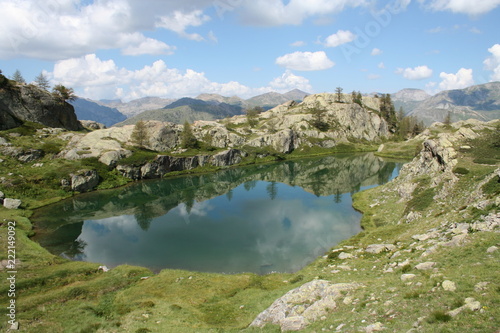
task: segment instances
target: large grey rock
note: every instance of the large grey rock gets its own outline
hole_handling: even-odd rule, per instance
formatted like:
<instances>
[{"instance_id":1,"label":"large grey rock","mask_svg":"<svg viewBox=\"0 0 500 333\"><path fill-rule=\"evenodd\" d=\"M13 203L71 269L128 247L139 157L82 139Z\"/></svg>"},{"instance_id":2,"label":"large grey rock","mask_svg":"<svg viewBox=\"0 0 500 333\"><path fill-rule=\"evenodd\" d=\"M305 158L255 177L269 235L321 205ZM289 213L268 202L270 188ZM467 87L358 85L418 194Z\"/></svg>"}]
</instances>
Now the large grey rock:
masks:
<instances>
[{"instance_id":1,"label":"large grey rock","mask_svg":"<svg viewBox=\"0 0 500 333\"><path fill-rule=\"evenodd\" d=\"M99 181L99 177L96 170L81 170L76 174L69 175L71 176L71 190L79 192L87 192L92 190L98 185Z\"/></svg>"},{"instance_id":2,"label":"large grey rock","mask_svg":"<svg viewBox=\"0 0 500 333\"><path fill-rule=\"evenodd\" d=\"M0 130L4 130L20 126L25 121L29 121L39 123L51 127L55 127L64 128L70 130L77 130L81 129L81 125L76 116L73 106L55 97L49 92L32 85L19 85L12 89L0 89L0 120Z\"/></svg>"},{"instance_id":3,"label":"large grey rock","mask_svg":"<svg viewBox=\"0 0 500 333\"><path fill-rule=\"evenodd\" d=\"M129 157L132 153L131 151L123 149L119 149L119 150L108 151L108 152L103 153L99 159L99 163L100 162L111 167L115 167L120 160L126 157Z\"/></svg>"},{"instance_id":4,"label":"large grey rock","mask_svg":"<svg viewBox=\"0 0 500 333\"><path fill-rule=\"evenodd\" d=\"M80 122L84 128L91 130L105 129L106 127L105 125L96 121L92 120L80 120Z\"/></svg>"},{"instance_id":5,"label":"large grey rock","mask_svg":"<svg viewBox=\"0 0 500 333\"><path fill-rule=\"evenodd\" d=\"M22 203L21 200L17 199L8 198L4 198L3 201L3 206L8 209L18 209Z\"/></svg>"},{"instance_id":6,"label":"large grey rock","mask_svg":"<svg viewBox=\"0 0 500 333\"><path fill-rule=\"evenodd\" d=\"M342 293L360 287L360 284L350 283L331 284L328 280L314 280L288 292L283 296L275 301L271 306L259 314L250 325L256 327L263 327L268 323L280 325L282 331L287 330L297 330L305 328L307 324L315 321L325 315L330 311L336 308L336 299L342 297Z\"/></svg>"},{"instance_id":7,"label":"large grey rock","mask_svg":"<svg viewBox=\"0 0 500 333\"><path fill-rule=\"evenodd\" d=\"M392 244L371 244L370 246L369 244L365 250L365 252L374 254L378 254L387 251L391 251L395 250L396 247Z\"/></svg>"}]
</instances>

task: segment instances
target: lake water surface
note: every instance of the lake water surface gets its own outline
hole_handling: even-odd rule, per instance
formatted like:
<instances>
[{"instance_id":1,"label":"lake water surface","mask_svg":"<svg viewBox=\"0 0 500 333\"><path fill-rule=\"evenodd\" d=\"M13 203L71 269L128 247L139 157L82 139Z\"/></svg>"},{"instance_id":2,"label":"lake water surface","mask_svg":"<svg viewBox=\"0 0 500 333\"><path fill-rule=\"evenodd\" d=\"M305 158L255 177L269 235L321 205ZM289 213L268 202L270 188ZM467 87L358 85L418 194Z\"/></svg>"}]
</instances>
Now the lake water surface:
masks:
<instances>
[{"instance_id":1,"label":"lake water surface","mask_svg":"<svg viewBox=\"0 0 500 333\"><path fill-rule=\"evenodd\" d=\"M37 210L33 219L37 233L34 239L53 253L74 260L97 262L112 267L122 264L144 266L156 271L167 268L226 273L249 272L264 274L274 271L291 272L298 270L339 242L352 236L360 231L360 214L352 208L351 195L359 190L385 183L397 175L402 163L387 162L371 154L357 154L290 161L229 169L210 174L140 182L122 188L85 194Z\"/></svg>"}]
</instances>

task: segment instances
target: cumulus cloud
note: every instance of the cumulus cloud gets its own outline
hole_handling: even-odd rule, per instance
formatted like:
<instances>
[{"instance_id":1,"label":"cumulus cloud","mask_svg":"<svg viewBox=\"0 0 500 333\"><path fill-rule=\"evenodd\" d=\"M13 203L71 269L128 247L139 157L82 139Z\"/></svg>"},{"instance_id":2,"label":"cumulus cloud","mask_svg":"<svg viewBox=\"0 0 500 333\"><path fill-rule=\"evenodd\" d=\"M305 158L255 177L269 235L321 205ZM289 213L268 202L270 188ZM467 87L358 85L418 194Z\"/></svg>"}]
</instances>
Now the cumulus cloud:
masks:
<instances>
[{"instance_id":1,"label":"cumulus cloud","mask_svg":"<svg viewBox=\"0 0 500 333\"><path fill-rule=\"evenodd\" d=\"M375 48L371 51L371 55L373 56L376 56L382 54L383 52L383 51L377 48Z\"/></svg>"},{"instance_id":2,"label":"cumulus cloud","mask_svg":"<svg viewBox=\"0 0 500 333\"><path fill-rule=\"evenodd\" d=\"M0 8L2 8L2 19L0 23L0 58L6 59L18 57L26 57L47 60L57 60L81 56L102 49L121 49L123 54L129 55L152 54L171 54L175 48L162 41L146 37L138 31L161 29L171 29L186 38L197 40L204 39L199 34L186 32L187 28L200 26L210 19L198 9L213 5L210 0L188 0L180 2L151 2L146 6L140 0L112 0L91 2L80 0L41 1L33 0L0 0Z\"/></svg>"},{"instance_id":3,"label":"cumulus cloud","mask_svg":"<svg viewBox=\"0 0 500 333\"><path fill-rule=\"evenodd\" d=\"M385 69L385 65L384 62L381 62L376 66L381 69Z\"/></svg>"},{"instance_id":4,"label":"cumulus cloud","mask_svg":"<svg viewBox=\"0 0 500 333\"><path fill-rule=\"evenodd\" d=\"M276 59L276 64L287 68L288 69L303 71L311 71L322 70L327 69L332 67L336 64L330 60L327 56L325 52L321 51L315 52L298 52L286 54Z\"/></svg>"},{"instance_id":5,"label":"cumulus cloud","mask_svg":"<svg viewBox=\"0 0 500 333\"><path fill-rule=\"evenodd\" d=\"M342 30L338 30L337 33L331 35L326 38L324 45L327 47L336 47L350 42L356 39L356 35L350 31Z\"/></svg>"},{"instance_id":6,"label":"cumulus cloud","mask_svg":"<svg viewBox=\"0 0 500 333\"><path fill-rule=\"evenodd\" d=\"M486 59L483 63L484 63L486 69L492 71L491 80L494 81L500 81L500 44L496 44L487 50L491 53L491 56Z\"/></svg>"},{"instance_id":7,"label":"cumulus cloud","mask_svg":"<svg viewBox=\"0 0 500 333\"><path fill-rule=\"evenodd\" d=\"M210 17L206 15L200 10L195 10L188 13L184 13L180 11L175 11L171 14L166 16L160 17L158 22L156 23L156 27L164 28L176 32L183 37L191 40L200 41L205 40L201 35L194 33L188 33L185 31L188 27L192 26L194 27L199 26L206 22L210 20Z\"/></svg>"},{"instance_id":8,"label":"cumulus cloud","mask_svg":"<svg viewBox=\"0 0 500 333\"><path fill-rule=\"evenodd\" d=\"M457 0L419 0L420 2L426 4L424 5L433 10L440 11L450 11L456 13L461 13L471 15L478 15L486 13L494 9L500 5L500 0L483 0L479 1Z\"/></svg>"},{"instance_id":9,"label":"cumulus cloud","mask_svg":"<svg viewBox=\"0 0 500 333\"><path fill-rule=\"evenodd\" d=\"M380 78L381 76L377 74L369 74L367 77L367 79L371 80L375 80Z\"/></svg>"},{"instance_id":10,"label":"cumulus cloud","mask_svg":"<svg viewBox=\"0 0 500 333\"><path fill-rule=\"evenodd\" d=\"M400 74L401 75L405 78L409 80L420 80L425 79L431 77L433 73L432 69L431 69L425 65L423 66L418 66L414 68L399 68L396 70L396 74Z\"/></svg>"},{"instance_id":11,"label":"cumulus cloud","mask_svg":"<svg viewBox=\"0 0 500 333\"><path fill-rule=\"evenodd\" d=\"M299 25L307 18L315 16L323 16L340 12L347 7L356 7L366 5L366 0L338 0L334 1L328 0L317 0L313 1L307 0L246 0L241 2L241 6L237 8L242 18L243 22L250 25L267 26L292 25Z\"/></svg>"},{"instance_id":12,"label":"cumulus cloud","mask_svg":"<svg viewBox=\"0 0 500 333\"><path fill-rule=\"evenodd\" d=\"M308 79L294 74L288 70L282 75L272 80L268 85L263 87L251 88L235 81L223 83L215 82L208 79L203 72L197 72L191 69L183 70L168 67L162 59L140 69L132 70L118 66L113 60L102 60L94 54L89 54L82 57L68 59L56 62L52 72L46 73L53 83L60 83L64 85L73 87L79 96L96 100L117 98L127 101L148 96L154 96L170 98L193 97L203 93L214 93L229 96L237 95L246 98L271 91L286 92L296 88L306 91L313 91Z\"/></svg>"},{"instance_id":13,"label":"cumulus cloud","mask_svg":"<svg viewBox=\"0 0 500 333\"><path fill-rule=\"evenodd\" d=\"M284 74L276 78L269 83L270 87L275 91L284 93L294 89L299 89L310 93L313 89L307 78L293 74L290 70L286 70Z\"/></svg>"},{"instance_id":14,"label":"cumulus cloud","mask_svg":"<svg viewBox=\"0 0 500 333\"><path fill-rule=\"evenodd\" d=\"M470 86L474 84L473 75L473 70L469 69L461 68L456 74L450 73L441 72L439 77L443 80L439 85L440 90L462 89Z\"/></svg>"}]
</instances>

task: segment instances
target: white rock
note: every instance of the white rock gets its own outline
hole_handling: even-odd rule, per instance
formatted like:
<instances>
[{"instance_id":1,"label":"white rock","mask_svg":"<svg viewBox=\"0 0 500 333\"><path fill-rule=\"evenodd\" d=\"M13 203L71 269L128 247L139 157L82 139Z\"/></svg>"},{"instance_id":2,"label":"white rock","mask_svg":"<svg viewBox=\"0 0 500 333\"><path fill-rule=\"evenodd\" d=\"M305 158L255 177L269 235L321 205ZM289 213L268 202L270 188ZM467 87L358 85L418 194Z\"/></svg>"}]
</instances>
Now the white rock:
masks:
<instances>
[{"instance_id":1,"label":"white rock","mask_svg":"<svg viewBox=\"0 0 500 333\"><path fill-rule=\"evenodd\" d=\"M341 252L338 257L338 258L342 260L345 259L353 258L353 255L349 253Z\"/></svg>"},{"instance_id":2,"label":"white rock","mask_svg":"<svg viewBox=\"0 0 500 333\"><path fill-rule=\"evenodd\" d=\"M414 279L417 276L414 274L402 274L400 278L402 282L403 281L404 282Z\"/></svg>"},{"instance_id":3,"label":"white rock","mask_svg":"<svg viewBox=\"0 0 500 333\"><path fill-rule=\"evenodd\" d=\"M375 323L370 325L365 328L365 332L368 333L379 331L382 331L384 328L382 323L378 322Z\"/></svg>"},{"instance_id":4,"label":"white rock","mask_svg":"<svg viewBox=\"0 0 500 333\"><path fill-rule=\"evenodd\" d=\"M454 282L449 280L444 280L442 284L442 288L446 291L456 291L456 284Z\"/></svg>"},{"instance_id":5,"label":"white rock","mask_svg":"<svg viewBox=\"0 0 500 333\"><path fill-rule=\"evenodd\" d=\"M435 262L425 262L417 265L414 267L418 270L428 270L433 269L436 264Z\"/></svg>"},{"instance_id":6,"label":"white rock","mask_svg":"<svg viewBox=\"0 0 500 333\"><path fill-rule=\"evenodd\" d=\"M487 249L487 253L493 253L498 250L498 247L496 246L492 246Z\"/></svg>"},{"instance_id":7,"label":"white rock","mask_svg":"<svg viewBox=\"0 0 500 333\"><path fill-rule=\"evenodd\" d=\"M8 209L18 209L20 206L22 202L19 199L5 198L3 202L4 207Z\"/></svg>"}]
</instances>

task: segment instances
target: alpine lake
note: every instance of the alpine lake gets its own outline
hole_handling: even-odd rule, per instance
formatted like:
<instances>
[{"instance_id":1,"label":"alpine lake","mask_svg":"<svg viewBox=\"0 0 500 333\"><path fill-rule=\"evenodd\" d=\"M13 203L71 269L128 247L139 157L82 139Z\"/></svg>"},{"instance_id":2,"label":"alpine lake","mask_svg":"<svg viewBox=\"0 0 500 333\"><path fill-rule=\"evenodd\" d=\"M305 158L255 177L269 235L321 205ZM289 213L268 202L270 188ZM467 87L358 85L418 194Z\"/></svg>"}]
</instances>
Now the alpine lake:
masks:
<instances>
[{"instance_id":1,"label":"alpine lake","mask_svg":"<svg viewBox=\"0 0 500 333\"><path fill-rule=\"evenodd\" d=\"M386 183L397 175L403 163L385 160L370 153L339 155L225 169L214 173L136 182L121 188L87 193L38 209L32 218L36 229L35 240L52 253L68 259L100 263L109 267L126 264L146 267L156 272L166 268L208 272L230 273L252 272L258 274L267 274L273 272L295 272L326 252L331 247L359 232L361 214L352 208L352 193Z\"/></svg>"}]
</instances>

